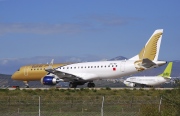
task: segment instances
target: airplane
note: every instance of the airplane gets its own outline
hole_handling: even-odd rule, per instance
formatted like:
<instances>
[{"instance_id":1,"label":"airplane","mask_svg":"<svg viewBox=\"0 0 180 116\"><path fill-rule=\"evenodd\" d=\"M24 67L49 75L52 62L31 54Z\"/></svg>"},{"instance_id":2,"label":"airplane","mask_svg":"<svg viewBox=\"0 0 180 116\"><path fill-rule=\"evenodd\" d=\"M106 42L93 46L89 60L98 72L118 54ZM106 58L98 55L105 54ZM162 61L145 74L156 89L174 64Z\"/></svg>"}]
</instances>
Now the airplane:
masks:
<instances>
[{"instance_id":1,"label":"airplane","mask_svg":"<svg viewBox=\"0 0 180 116\"><path fill-rule=\"evenodd\" d=\"M125 80L124 81L123 83L127 86L131 87L135 87L139 86L144 87L152 87L166 83L171 81L171 76L170 78L172 68L173 62L169 62L166 68L163 73L157 76L140 76L130 77Z\"/></svg>"},{"instance_id":2,"label":"airplane","mask_svg":"<svg viewBox=\"0 0 180 116\"><path fill-rule=\"evenodd\" d=\"M112 79L134 74L145 70L158 67L163 65L166 64L166 61L158 61L158 58L161 42L163 31L163 29L159 29L154 32L143 48L140 52L140 53L131 58L127 60L106 61L86 62L79 63L65 64L59 64L59 67L56 63L54 66L53 62L48 66L42 66L38 71L39 65L27 66L22 67L17 71L13 74L11 78L14 80L19 80L27 82L29 81L40 80L41 83L45 85L55 85L59 83L60 82L69 82L69 87L72 88L76 88L78 84L79 85L83 85L88 82L87 87L91 88L95 87L94 80L107 79Z\"/></svg>"}]
</instances>

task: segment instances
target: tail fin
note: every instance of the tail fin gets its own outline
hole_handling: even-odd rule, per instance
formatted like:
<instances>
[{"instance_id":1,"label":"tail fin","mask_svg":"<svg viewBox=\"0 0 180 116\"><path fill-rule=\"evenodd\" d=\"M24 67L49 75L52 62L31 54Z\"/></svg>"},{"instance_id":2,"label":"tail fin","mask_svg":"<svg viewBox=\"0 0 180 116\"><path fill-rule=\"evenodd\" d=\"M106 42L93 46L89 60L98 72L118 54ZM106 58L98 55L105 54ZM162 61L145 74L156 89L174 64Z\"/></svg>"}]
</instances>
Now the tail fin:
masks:
<instances>
[{"instance_id":1,"label":"tail fin","mask_svg":"<svg viewBox=\"0 0 180 116\"><path fill-rule=\"evenodd\" d=\"M163 29L157 29L159 30L155 30L155 31L152 35L148 41L145 45L143 49L141 50L139 54L129 59L130 60L141 60L147 58L152 61L157 61L158 59L159 51L162 37L163 31Z\"/></svg>"},{"instance_id":2,"label":"tail fin","mask_svg":"<svg viewBox=\"0 0 180 116\"><path fill-rule=\"evenodd\" d=\"M172 78L170 77L172 68L173 62L169 62L169 63L163 73L157 76L161 76L165 78Z\"/></svg>"}]
</instances>

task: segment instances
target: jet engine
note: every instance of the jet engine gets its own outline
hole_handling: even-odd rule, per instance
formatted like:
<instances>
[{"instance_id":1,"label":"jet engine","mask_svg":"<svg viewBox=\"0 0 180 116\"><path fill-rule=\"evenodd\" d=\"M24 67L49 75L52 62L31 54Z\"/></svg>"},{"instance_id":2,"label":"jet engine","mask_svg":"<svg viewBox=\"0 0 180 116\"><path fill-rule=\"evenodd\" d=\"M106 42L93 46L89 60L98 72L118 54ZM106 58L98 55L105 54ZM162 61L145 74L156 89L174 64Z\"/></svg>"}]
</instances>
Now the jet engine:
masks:
<instances>
[{"instance_id":1,"label":"jet engine","mask_svg":"<svg viewBox=\"0 0 180 116\"><path fill-rule=\"evenodd\" d=\"M135 87L136 86L135 83L129 83L128 86L131 87Z\"/></svg>"},{"instance_id":2,"label":"jet engine","mask_svg":"<svg viewBox=\"0 0 180 116\"><path fill-rule=\"evenodd\" d=\"M41 83L45 85L55 85L61 81L63 80L59 80L61 79L54 77L56 76L46 76L42 78L41 79Z\"/></svg>"}]
</instances>

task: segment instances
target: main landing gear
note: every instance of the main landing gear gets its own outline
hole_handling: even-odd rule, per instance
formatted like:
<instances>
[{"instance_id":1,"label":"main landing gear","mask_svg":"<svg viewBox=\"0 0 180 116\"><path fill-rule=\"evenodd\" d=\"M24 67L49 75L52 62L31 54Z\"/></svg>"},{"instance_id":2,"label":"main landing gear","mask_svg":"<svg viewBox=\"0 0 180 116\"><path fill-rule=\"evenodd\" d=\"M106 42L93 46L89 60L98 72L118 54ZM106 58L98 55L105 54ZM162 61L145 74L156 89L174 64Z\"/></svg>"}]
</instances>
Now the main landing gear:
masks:
<instances>
[{"instance_id":1,"label":"main landing gear","mask_svg":"<svg viewBox=\"0 0 180 116\"><path fill-rule=\"evenodd\" d=\"M73 82L70 82L69 85L70 88L76 88L77 87L77 83Z\"/></svg>"},{"instance_id":2,"label":"main landing gear","mask_svg":"<svg viewBox=\"0 0 180 116\"><path fill-rule=\"evenodd\" d=\"M79 85L84 85L86 83L82 82L70 82L69 84L69 88L76 88L78 84ZM94 88L95 86L96 85L92 82L89 82L87 85L88 88Z\"/></svg>"},{"instance_id":3,"label":"main landing gear","mask_svg":"<svg viewBox=\"0 0 180 116\"><path fill-rule=\"evenodd\" d=\"M94 88L95 86L96 85L92 82L89 82L87 85L88 88Z\"/></svg>"}]
</instances>

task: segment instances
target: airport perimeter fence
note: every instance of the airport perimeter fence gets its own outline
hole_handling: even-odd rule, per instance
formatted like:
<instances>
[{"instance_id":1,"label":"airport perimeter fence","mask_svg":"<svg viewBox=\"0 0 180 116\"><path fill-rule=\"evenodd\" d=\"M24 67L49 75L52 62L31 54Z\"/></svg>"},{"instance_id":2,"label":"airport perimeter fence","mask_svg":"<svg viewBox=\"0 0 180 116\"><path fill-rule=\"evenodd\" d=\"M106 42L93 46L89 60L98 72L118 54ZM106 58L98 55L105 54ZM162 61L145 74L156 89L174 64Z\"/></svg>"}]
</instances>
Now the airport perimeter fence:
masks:
<instances>
[{"instance_id":1,"label":"airport perimeter fence","mask_svg":"<svg viewBox=\"0 0 180 116\"><path fill-rule=\"evenodd\" d=\"M22 97L24 96L19 97L15 96L0 96L0 115L3 116L174 116L178 116L180 112L179 110L180 106L175 106L178 104L173 103L162 96L161 97L143 96L115 96L117 95L103 96L99 95L99 96L64 96L49 96L51 97L36 96Z\"/></svg>"}]
</instances>

